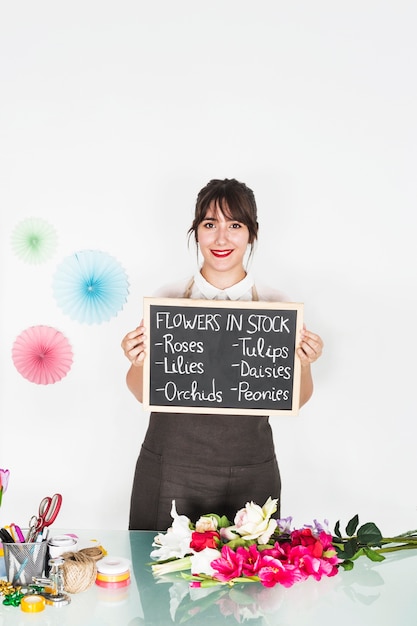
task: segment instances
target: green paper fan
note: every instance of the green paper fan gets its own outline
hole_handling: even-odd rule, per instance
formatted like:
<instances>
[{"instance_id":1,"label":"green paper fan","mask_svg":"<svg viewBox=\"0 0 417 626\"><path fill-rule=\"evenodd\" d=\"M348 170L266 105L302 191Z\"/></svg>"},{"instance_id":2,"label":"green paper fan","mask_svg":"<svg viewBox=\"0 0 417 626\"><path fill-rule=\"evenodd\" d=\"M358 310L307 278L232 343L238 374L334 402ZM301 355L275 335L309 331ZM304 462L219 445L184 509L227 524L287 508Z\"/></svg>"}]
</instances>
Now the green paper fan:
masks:
<instances>
[{"instance_id":1,"label":"green paper fan","mask_svg":"<svg viewBox=\"0 0 417 626\"><path fill-rule=\"evenodd\" d=\"M38 218L27 218L18 224L15 228L11 237L11 241L13 252L24 262L31 264L40 264L52 257L56 249L57 243L57 237L55 229L45 220Z\"/></svg>"}]
</instances>

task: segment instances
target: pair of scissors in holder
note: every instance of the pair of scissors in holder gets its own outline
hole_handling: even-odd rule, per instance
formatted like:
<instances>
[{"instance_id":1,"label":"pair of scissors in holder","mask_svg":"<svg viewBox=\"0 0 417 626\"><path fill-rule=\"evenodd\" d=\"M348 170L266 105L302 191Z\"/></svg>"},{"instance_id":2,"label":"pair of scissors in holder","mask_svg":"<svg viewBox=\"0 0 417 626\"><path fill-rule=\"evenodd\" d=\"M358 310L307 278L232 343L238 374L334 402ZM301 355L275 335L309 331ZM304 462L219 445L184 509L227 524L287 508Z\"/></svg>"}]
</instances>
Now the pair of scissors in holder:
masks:
<instances>
[{"instance_id":1,"label":"pair of scissors in holder","mask_svg":"<svg viewBox=\"0 0 417 626\"><path fill-rule=\"evenodd\" d=\"M34 542L43 530L54 522L60 510L62 502L62 495L57 493L50 497L48 496L44 497L40 503L39 508L38 516L32 516L29 522L29 531L26 540L28 542Z\"/></svg>"}]
</instances>

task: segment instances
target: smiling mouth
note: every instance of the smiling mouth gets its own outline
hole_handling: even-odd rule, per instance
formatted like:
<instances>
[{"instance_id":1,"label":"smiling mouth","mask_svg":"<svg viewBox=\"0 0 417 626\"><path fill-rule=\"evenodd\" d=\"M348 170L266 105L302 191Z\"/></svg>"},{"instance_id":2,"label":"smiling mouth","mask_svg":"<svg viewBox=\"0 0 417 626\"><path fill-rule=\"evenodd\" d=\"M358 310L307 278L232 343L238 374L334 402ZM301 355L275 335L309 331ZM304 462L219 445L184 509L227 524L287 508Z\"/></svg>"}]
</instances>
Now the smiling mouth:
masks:
<instances>
[{"instance_id":1,"label":"smiling mouth","mask_svg":"<svg viewBox=\"0 0 417 626\"><path fill-rule=\"evenodd\" d=\"M227 249L229 250L211 250L212 255L218 258L225 258L229 256L232 252L233 250L231 249Z\"/></svg>"}]
</instances>

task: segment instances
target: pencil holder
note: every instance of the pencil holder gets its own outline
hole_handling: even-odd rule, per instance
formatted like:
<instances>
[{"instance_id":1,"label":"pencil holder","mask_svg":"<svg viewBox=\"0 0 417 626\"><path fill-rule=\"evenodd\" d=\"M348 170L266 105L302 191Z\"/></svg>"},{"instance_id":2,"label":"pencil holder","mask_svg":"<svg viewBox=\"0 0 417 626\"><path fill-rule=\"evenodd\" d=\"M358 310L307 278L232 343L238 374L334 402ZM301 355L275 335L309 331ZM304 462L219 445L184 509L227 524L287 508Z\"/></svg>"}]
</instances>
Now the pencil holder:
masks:
<instances>
[{"instance_id":1,"label":"pencil holder","mask_svg":"<svg viewBox=\"0 0 417 626\"><path fill-rule=\"evenodd\" d=\"M25 585L33 583L33 577L41 577L44 575L47 552L47 541L42 542L22 543L9 543L3 544L7 580L14 585Z\"/></svg>"}]
</instances>

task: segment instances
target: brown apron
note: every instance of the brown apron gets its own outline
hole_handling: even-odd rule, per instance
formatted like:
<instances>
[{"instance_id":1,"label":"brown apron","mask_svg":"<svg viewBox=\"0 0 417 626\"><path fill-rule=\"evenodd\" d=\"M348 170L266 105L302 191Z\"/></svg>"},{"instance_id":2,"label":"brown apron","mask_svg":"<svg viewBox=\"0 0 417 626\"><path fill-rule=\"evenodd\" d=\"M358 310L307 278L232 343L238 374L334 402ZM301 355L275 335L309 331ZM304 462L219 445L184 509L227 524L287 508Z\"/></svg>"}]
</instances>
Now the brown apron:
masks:
<instances>
[{"instance_id":1,"label":"brown apron","mask_svg":"<svg viewBox=\"0 0 417 626\"><path fill-rule=\"evenodd\" d=\"M237 511L249 501L253 501L262 506L269 496L280 499L281 484L271 428L267 416L188 414L152 412L150 416L149 424L137 463L132 489L129 530L165 530L172 524L171 509L173 499L178 513L185 515L195 522L202 514L213 513L226 516L232 522ZM184 297L190 297L194 281L192 278L184 293ZM253 285L251 298L258 301L258 295ZM275 516L280 514L279 508Z\"/></svg>"}]
</instances>

